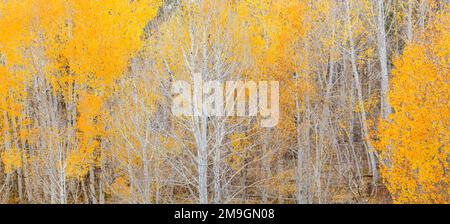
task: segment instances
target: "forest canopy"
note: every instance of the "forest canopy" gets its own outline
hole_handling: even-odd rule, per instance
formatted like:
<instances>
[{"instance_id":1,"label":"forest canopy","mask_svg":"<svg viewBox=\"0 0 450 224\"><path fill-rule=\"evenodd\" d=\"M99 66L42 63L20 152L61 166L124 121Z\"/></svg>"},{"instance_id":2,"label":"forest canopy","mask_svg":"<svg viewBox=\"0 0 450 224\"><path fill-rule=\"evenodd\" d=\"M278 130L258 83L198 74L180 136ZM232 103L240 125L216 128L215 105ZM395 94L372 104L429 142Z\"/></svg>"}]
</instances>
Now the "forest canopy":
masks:
<instances>
[{"instance_id":1,"label":"forest canopy","mask_svg":"<svg viewBox=\"0 0 450 224\"><path fill-rule=\"evenodd\" d=\"M450 6L448 0L197 0L0 0L0 203L82 203L93 204L116 203L294 203L450 203L450 83ZM279 121L275 127L261 128L262 116L175 116L172 110L174 97L173 84L178 79L196 85L196 73L205 81L277 81L279 97ZM244 91L243 98L250 96Z\"/></svg>"}]
</instances>

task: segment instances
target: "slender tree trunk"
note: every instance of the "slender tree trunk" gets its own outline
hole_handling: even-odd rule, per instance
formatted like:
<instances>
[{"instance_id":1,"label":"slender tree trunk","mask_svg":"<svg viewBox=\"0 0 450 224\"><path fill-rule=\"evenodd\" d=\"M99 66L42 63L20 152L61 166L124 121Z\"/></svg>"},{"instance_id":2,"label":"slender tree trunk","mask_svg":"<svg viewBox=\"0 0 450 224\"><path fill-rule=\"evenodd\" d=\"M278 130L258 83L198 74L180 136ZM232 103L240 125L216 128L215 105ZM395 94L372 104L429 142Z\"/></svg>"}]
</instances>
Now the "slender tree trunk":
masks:
<instances>
[{"instance_id":1,"label":"slender tree trunk","mask_svg":"<svg viewBox=\"0 0 450 224\"><path fill-rule=\"evenodd\" d=\"M412 17L413 1L415 0L408 0L407 15L407 38L408 42L411 42L413 39L413 24Z\"/></svg>"},{"instance_id":2,"label":"slender tree trunk","mask_svg":"<svg viewBox=\"0 0 450 224\"><path fill-rule=\"evenodd\" d=\"M349 0L346 0L347 27L348 31L350 45L351 61L355 85L357 91L358 105L360 110L361 120L361 125L362 133L366 147L366 151L368 155L369 164L369 168L371 169L373 177L374 182L378 181L378 175L376 163L375 152L371 144L370 139L368 133L366 112L365 112L363 95L362 90L359 73L357 67L355 46L354 45L352 27L350 17L350 5Z\"/></svg>"},{"instance_id":3,"label":"slender tree trunk","mask_svg":"<svg viewBox=\"0 0 450 224\"><path fill-rule=\"evenodd\" d=\"M383 119L387 119L389 114L391 113L391 109L389 103L388 92L389 80L387 60L387 54L386 37L385 24L384 7L384 3L383 5L384 0L377 0L377 6L378 12L377 16L378 24L377 30L378 48L379 58L381 70L381 115Z\"/></svg>"}]
</instances>

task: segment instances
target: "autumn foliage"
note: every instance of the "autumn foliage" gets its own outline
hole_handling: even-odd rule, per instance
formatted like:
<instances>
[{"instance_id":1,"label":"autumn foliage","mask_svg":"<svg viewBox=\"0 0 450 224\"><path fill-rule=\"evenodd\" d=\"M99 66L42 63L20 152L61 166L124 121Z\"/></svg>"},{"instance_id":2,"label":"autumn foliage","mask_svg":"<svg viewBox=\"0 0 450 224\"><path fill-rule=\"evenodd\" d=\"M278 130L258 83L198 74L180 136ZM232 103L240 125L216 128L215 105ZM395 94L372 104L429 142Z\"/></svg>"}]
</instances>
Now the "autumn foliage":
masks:
<instances>
[{"instance_id":1,"label":"autumn foliage","mask_svg":"<svg viewBox=\"0 0 450 224\"><path fill-rule=\"evenodd\" d=\"M443 13L436 18L427 29L424 40L419 40L409 43L401 56L394 61L394 69L392 73L391 91L389 96L391 104L395 112L389 116L389 120L384 121L380 124L378 149L380 149L383 174L389 189L396 203L448 203L450 195L449 157L450 153L449 142L450 112L449 71L450 36L449 32L450 26L450 17L448 13Z\"/></svg>"},{"instance_id":2,"label":"autumn foliage","mask_svg":"<svg viewBox=\"0 0 450 224\"><path fill-rule=\"evenodd\" d=\"M317 0L209 0L0 0L0 203L360 203L450 203L449 157L450 97L449 84L450 22L448 1ZM280 81L280 121L275 128L260 128L261 117L179 117L172 114L172 84L176 79L194 83L193 74L200 74L204 80L227 80Z\"/></svg>"}]
</instances>

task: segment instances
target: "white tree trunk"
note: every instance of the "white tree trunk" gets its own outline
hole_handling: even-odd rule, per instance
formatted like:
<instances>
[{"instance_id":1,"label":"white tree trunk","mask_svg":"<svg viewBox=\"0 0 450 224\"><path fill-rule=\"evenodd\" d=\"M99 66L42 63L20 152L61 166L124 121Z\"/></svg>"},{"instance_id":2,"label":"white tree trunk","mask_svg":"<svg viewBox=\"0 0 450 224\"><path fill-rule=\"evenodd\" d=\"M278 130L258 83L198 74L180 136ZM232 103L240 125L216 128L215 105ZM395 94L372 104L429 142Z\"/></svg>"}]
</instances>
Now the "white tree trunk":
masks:
<instances>
[{"instance_id":1,"label":"white tree trunk","mask_svg":"<svg viewBox=\"0 0 450 224\"><path fill-rule=\"evenodd\" d=\"M352 26L350 18L350 5L349 0L346 0L346 12L347 16L346 20L349 38L350 45L351 61L355 85L357 91L358 105L360 110L361 120L361 129L362 135L364 139L369 162L369 168L371 169L374 181L376 182L378 179L378 175L376 163L375 152L371 144L370 139L368 133L366 112L365 112L363 95L362 90L359 73L357 67L357 57L353 39L353 35Z\"/></svg>"},{"instance_id":2,"label":"white tree trunk","mask_svg":"<svg viewBox=\"0 0 450 224\"><path fill-rule=\"evenodd\" d=\"M387 50L385 25L384 6L383 0L377 0L377 10L378 8L377 19L378 23L377 29L378 51L381 70L381 115L383 119L387 119L389 114L391 113L391 109L389 103L388 91L389 83L389 78L387 62Z\"/></svg>"}]
</instances>

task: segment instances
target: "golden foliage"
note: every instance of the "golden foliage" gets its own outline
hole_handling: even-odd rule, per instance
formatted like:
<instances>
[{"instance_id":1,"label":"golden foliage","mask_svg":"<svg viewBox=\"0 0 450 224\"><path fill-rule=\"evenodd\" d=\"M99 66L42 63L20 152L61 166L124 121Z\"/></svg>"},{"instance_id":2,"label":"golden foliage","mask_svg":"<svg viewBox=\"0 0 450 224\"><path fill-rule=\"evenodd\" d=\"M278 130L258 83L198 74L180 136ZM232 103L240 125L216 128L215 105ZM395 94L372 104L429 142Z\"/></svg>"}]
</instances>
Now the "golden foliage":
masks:
<instances>
[{"instance_id":1,"label":"golden foliage","mask_svg":"<svg viewBox=\"0 0 450 224\"><path fill-rule=\"evenodd\" d=\"M1 157L4 167L5 172L7 173L11 173L17 169L20 169L22 166L22 158L23 154L22 150L18 149L9 149L11 150L1 152Z\"/></svg>"},{"instance_id":2,"label":"golden foliage","mask_svg":"<svg viewBox=\"0 0 450 224\"><path fill-rule=\"evenodd\" d=\"M405 50L402 56L395 61L391 86L390 101L395 112L389 116L389 120L380 122L377 146L381 153L382 169L382 174L391 193L396 203L450 203L450 187L449 164L450 148L449 144L450 134L450 90L449 77L450 35L448 31L450 28L449 13L440 15L429 28L430 32L426 41L411 43Z\"/></svg>"}]
</instances>

